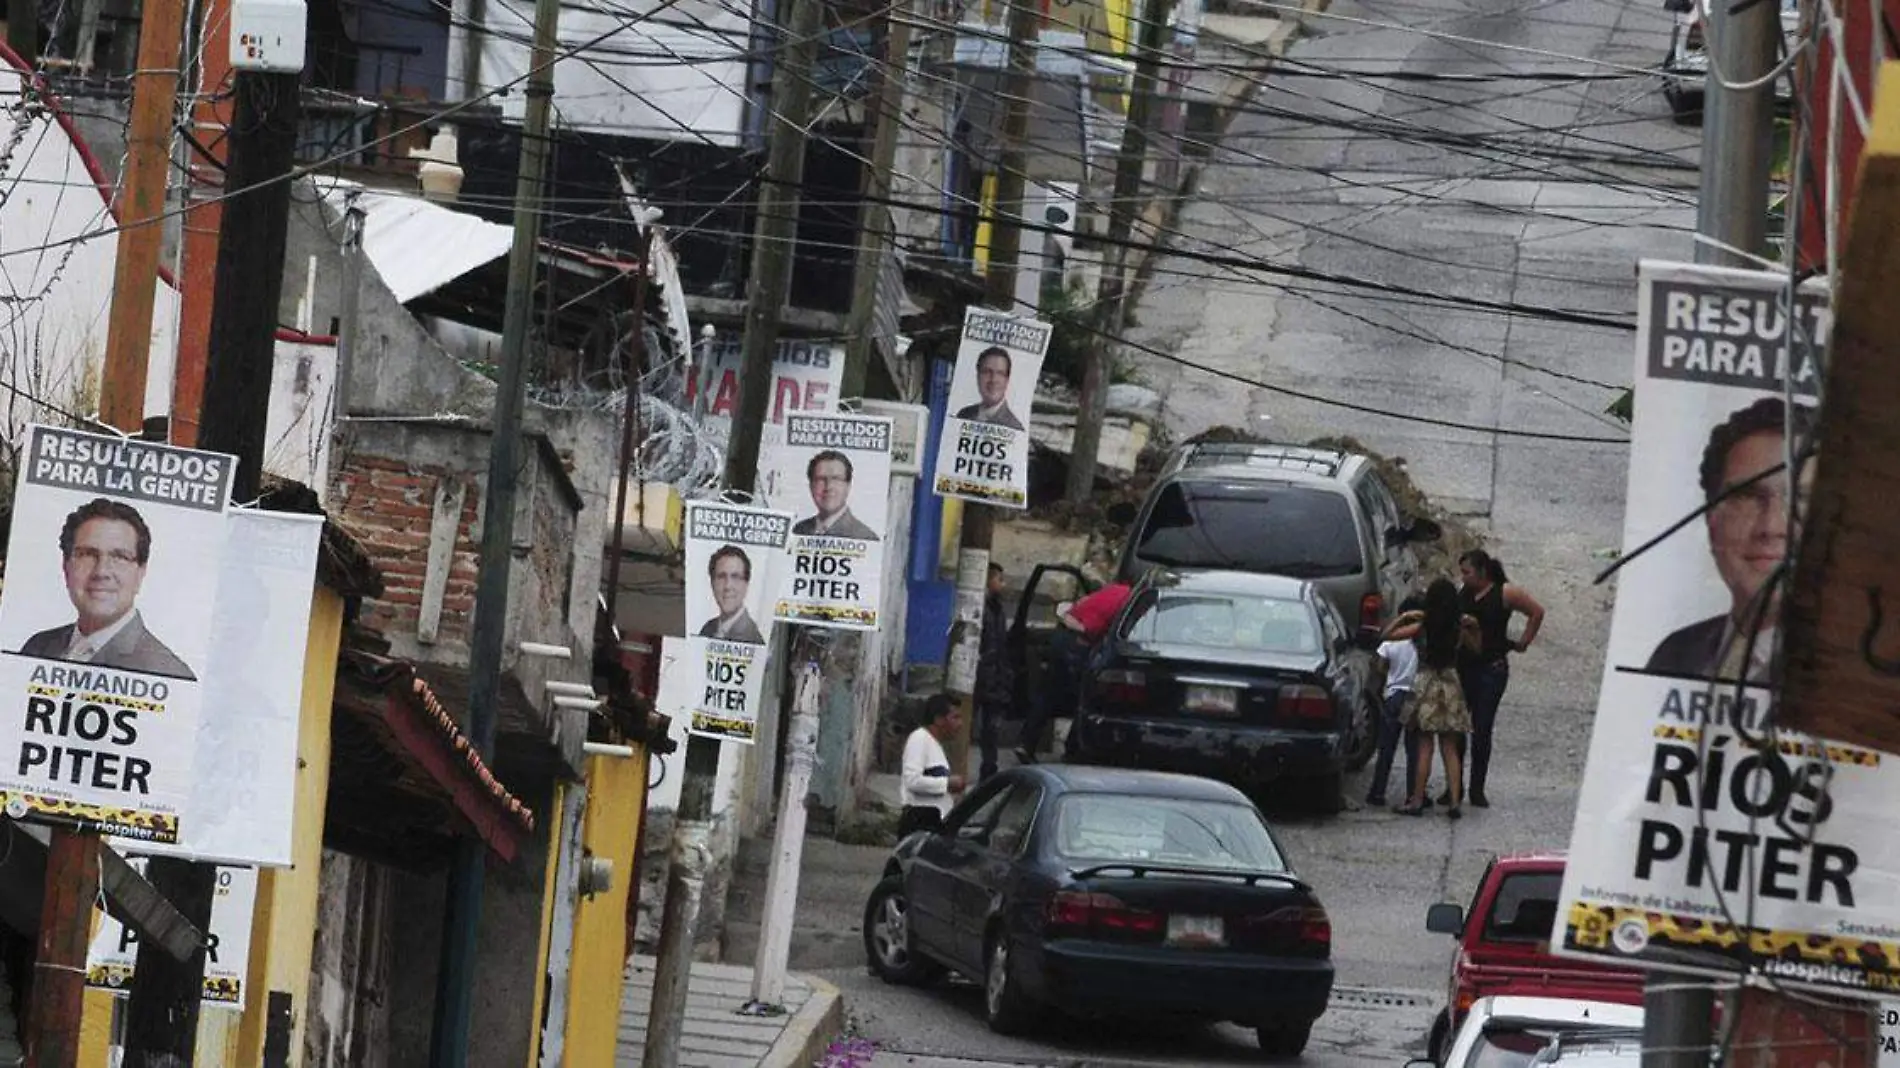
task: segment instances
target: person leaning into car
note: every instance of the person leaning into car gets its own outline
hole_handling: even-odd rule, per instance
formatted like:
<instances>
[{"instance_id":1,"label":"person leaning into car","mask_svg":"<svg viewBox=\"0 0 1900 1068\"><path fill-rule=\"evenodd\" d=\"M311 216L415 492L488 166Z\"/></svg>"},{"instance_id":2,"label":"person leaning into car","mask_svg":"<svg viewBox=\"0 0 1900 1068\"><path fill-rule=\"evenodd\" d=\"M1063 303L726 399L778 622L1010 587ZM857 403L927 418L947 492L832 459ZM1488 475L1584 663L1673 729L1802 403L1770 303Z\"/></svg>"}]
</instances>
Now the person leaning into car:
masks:
<instances>
[{"instance_id":1,"label":"person leaning into car","mask_svg":"<svg viewBox=\"0 0 1900 1068\"><path fill-rule=\"evenodd\" d=\"M897 833L900 840L916 830L936 830L954 805L955 799L965 788L964 776L953 774L942 743L956 736L961 726L961 712L948 695L940 693L926 699L920 724L907 738L901 764L900 798L902 806Z\"/></svg>"},{"instance_id":2,"label":"person leaning into car","mask_svg":"<svg viewBox=\"0 0 1900 1068\"><path fill-rule=\"evenodd\" d=\"M1036 764L1042 737L1058 706L1074 711L1080 675L1088 653L1105 635L1132 595L1132 584L1118 580L1083 597L1058 613L1059 626L1051 642L1049 662L1055 675L1035 691L1016 754L1020 763Z\"/></svg>"}]
</instances>

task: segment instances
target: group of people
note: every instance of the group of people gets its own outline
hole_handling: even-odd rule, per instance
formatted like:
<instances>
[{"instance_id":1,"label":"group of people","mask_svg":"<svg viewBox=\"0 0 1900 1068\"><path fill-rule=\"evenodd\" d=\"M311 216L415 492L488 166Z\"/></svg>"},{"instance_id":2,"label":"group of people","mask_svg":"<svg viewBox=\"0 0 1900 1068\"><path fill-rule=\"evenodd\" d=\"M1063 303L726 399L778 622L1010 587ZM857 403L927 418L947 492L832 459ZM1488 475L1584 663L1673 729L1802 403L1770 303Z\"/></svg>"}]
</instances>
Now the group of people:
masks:
<instances>
[{"instance_id":1,"label":"group of people","mask_svg":"<svg viewBox=\"0 0 1900 1068\"><path fill-rule=\"evenodd\" d=\"M1402 741L1406 757L1406 798L1394 811L1416 817L1435 804L1444 805L1449 818L1459 818L1466 799L1475 807L1491 806L1486 792L1497 714L1510 677L1509 655L1528 651L1540 631L1545 610L1525 589L1509 582L1502 563L1482 550L1470 550L1459 559L1461 585L1442 578L1431 583L1421 596L1410 597L1385 629L1378 650L1386 668L1379 751L1366 803L1383 807L1396 753ZM1447 787L1435 800L1427 795L1435 751L1444 764ZM1516 614L1527 618L1521 637L1510 637L1510 620ZM1469 758L1469 790L1466 794L1465 758Z\"/></svg>"}]
</instances>

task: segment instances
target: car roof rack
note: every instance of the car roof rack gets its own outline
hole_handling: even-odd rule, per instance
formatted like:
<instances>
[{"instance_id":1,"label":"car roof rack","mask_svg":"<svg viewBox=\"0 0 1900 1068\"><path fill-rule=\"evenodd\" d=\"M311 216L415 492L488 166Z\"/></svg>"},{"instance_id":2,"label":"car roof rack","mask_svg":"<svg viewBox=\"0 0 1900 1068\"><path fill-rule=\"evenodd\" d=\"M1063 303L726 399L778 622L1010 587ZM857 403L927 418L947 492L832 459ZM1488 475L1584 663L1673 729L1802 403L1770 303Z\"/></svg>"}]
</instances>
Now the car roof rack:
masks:
<instances>
[{"instance_id":1,"label":"car roof rack","mask_svg":"<svg viewBox=\"0 0 1900 1068\"><path fill-rule=\"evenodd\" d=\"M1177 466L1184 467L1220 464L1258 465L1294 469L1300 469L1329 478L1336 476L1350 454L1335 449L1233 441L1191 443L1183 447Z\"/></svg>"}]
</instances>

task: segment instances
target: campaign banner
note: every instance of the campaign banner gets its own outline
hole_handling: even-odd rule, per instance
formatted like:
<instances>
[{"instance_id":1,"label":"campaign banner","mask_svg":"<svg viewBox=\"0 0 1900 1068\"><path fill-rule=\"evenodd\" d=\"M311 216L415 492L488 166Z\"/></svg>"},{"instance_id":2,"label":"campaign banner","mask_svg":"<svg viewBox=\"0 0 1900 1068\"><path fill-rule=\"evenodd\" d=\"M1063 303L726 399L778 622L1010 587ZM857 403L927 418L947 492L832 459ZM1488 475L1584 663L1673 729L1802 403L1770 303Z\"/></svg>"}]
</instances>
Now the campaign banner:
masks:
<instances>
[{"instance_id":1,"label":"campaign banner","mask_svg":"<svg viewBox=\"0 0 1900 1068\"><path fill-rule=\"evenodd\" d=\"M778 341L773 355L771 396L766 411L767 422L761 433L762 451L783 443L785 418L792 412L826 413L835 410L843 376L846 350L840 345L792 339ZM737 403L742 360L741 337L727 333L705 347L687 383L688 402L697 402L703 414L702 427L720 448L726 447Z\"/></svg>"},{"instance_id":2,"label":"campaign banner","mask_svg":"<svg viewBox=\"0 0 1900 1068\"><path fill-rule=\"evenodd\" d=\"M324 517L235 508L227 514L228 537L217 582L211 634L214 653L205 665L195 767L217 771L192 778L181 842L170 845L120 838L111 843L122 851L174 855L207 862L268 867L291 866L299 729L310 615Z\"/></svg>"},{"instance_id":3,"label":"campaign banner","mask_svg":"<svg viewBox=\"0 0 1900 1068\"><path fill-rule=\"evenodd\" d=\"M1785 275L1647 262L1641 266L1638 344L1623 565L1553 944L1558 953L1613 964L1731 975L1746 971L1780 982L1872 999L1900 989L1900 840L1889 831L1900 802L1900 759L1888 753L1767 728L1779 672L1775 642L1785 572L1815 461L1785 464L1808 445L1826 313L1817 295L1803 293L1786 315ZM1687 516L1694 521L1636 554Z\"/></svg>"},{"instance_id":4,"label":"campaign banner","mask_svg":"<svg viewBox=\"0 0 1900 1068\"><path fill-rule=\"evenodd\" d=\"M201 1006L240 1011L245 1007L245 987L258 878L256 869L219 866L216 871L215 893L210 915ZM127 994L136 970L139 947L137 934L108 913L103 913L87 951L86 985L121 996ZM128 858L128 863L143 876L147 862L141 858Z\"/></svg>"},{"instance_id":5,"label":"campaign banner","mask_svg":"<svg viewBox=\"0 0 1900 1068\"><path fill-rule=\"evenodd\" d=\"M699 637L751 644L767 643L772 617L769 596L779 575L780 565L789 546L792 517L790 512L712 501L689 501L686 505L686 531L684 553L686 570L685 609L689 632Z\"/></svg>"},{"instance_id":6,"label":"campaign banner","mask_svg":"<svg viewBox=\"0 0 1900 1068\"><path fill-rule=\"evenodd\" d=\"M935 493L1019 510L1027 507L1029 444L1028 422L1041 367L1052 332L1050 324L978 307L969 307L966 316L948 399L948 415L940 441L935 472Z\"/></svg>"},{"instance_id":7,"label":"campaign banner","mask_svg":"<svg viewBox=\"0 0 1900 1068\"><path fill-rule=\"evenodd\" d=\"M212 637L216 590L227 534L226 510L236 459L226 455L39 425L27 427L16 486L4 595L0 599L0 734L0 803L11 818L74 825L143 842L176 843L194 782L197 728Z\"/></svg>"},{"instance_id":8,"label":"campaign banner","mask_svg":"<svg viewBox=\"0 0 1900 1068\"><path fill-rule=\"evenodd\" d=\"M879 624L893 421L886 417L849 414L821 415L793 414L787 417L785 444L773 450L761 490L769 504L802 517L792 525L791 559L780 579L773 614L779 621L847 629L876 630Z\"/></svg>"}]
</instances>

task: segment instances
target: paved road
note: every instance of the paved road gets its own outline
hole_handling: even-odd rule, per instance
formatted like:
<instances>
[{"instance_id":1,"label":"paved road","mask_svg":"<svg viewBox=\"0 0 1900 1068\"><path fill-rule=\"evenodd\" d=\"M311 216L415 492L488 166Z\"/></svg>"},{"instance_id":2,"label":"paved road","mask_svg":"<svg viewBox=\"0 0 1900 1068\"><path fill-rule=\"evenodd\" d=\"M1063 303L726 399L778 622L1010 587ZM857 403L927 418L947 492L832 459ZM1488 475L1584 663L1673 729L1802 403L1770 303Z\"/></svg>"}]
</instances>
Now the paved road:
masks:
<instances>
[{"instance_id":1,"label":"paved road","mask_svg":"<svg viewBox=\"0 0 1900 1068\"><path fill-rule=\"evenodd\" d=\"M1315 884L1332 913L1342 998L1318 1027L1308 1064L1397 1064L1418 1047L1434 1010L1449 945L1420 926L1426 904L1467 895L1489 854L1566 842L1600 671L1611 594L1590 581L1619 537L1627 450L1617 443L1539 440L1339 408L1285 394L1285 389L1465 426L1616 439L1622 427L1599 414L1630 376L1630 332L1440 305L1321 282L1228 272L1177 255L1162 262L1139 307L1138 342L1275 390L1144 357L1140 374L1164 394L1166 423L1178 435L1239 421L1286 441L1346 433L1406 462L1422 488L1485 531L1511 572L1551 609L1541 642L1517 662L1500 721L1489 811L1472 811L1462 823L1360 810L1330 821L1277 820L1302 873ZM1232 129L1181 221L1177 245L1492 302L1557 307L1628 319L1634 307L1633 263L1642 256L1690 257L1694 173L1666 164L1692 158L1693 133L1671 125L1653 80L1638 76L1580 83L1379 81L1273 74ZM1639 0L1340 0L1291 53L1310 70L1495 75L1507 69L1611 74L1656 63L1667 35L1660 3ZM855 1026L885 1048L877 1065L1220 1063L1252 1056L1250 1038L1224 1028L1165 1034L1070 1027L1035 1043L994 1038L982 1028L975 989L890 990L851 967L825 972L844 987ZM1503 42L1526 51L1490 49L1472 41ZM1539 49L1611 65L1539 55Z\"/></svg>"}]
</instances>

